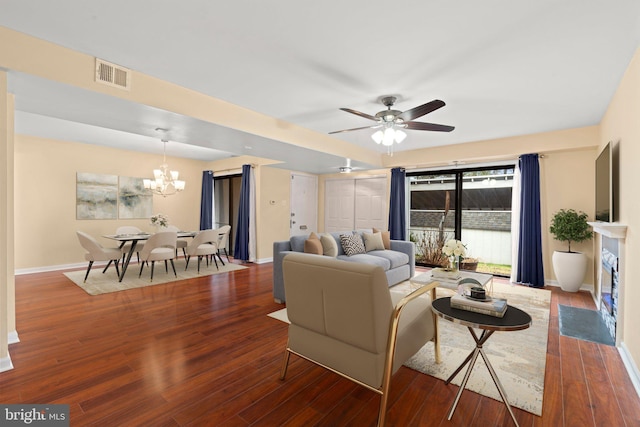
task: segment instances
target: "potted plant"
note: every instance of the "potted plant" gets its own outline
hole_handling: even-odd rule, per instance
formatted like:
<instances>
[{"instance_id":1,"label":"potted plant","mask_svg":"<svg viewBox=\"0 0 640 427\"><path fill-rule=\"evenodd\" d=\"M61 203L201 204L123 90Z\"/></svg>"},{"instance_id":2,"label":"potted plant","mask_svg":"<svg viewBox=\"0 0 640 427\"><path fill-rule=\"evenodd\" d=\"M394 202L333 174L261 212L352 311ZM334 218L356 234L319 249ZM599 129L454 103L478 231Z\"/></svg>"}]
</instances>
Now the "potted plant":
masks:
<instances>
[{"instance_id":1,"label":"potted plant","mask_svg":"<svg viewBox=\"0 0 640 427\"><path fill-rule=\"evenodd\" d=\"M477 270L478 262L479 262L478 258L470 257L467 257L463 258L460 264L460 269L465 270L471 271L475 271Z\"/></svg>"},{"instance_id":2,"label":"potted plant","mask_svg":"<svg viewBox=\"0 0 640 427\"><path fill-rule=\"evenodd\" d=\"M555 213L551 222L550 231L556 240L567 242L568 251L554 251L552 258L554 271L559 284L564 291L573 292L578 291L582 284L586 273L587 263L587 259L586 255L580 252L575 252L571 250L571 243L578 243L592 238L593 234L587 222L587 215L583 212L577 212L572 209L562 209Z\"/></svg>"}]
</instances>

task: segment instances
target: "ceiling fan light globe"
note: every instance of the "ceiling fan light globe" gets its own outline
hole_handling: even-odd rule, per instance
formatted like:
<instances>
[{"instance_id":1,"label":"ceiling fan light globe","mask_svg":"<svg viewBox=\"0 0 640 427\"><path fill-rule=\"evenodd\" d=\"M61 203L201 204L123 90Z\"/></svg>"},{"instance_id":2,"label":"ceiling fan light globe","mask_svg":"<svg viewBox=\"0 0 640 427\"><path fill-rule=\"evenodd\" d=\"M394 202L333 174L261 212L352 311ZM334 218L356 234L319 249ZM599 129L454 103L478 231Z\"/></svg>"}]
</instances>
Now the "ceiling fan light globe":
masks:
<instances>
[{"instance_id":1,"label":"ceiling fan light globe","mask_svg":"<svg viewBox=\"0 0 640 427\"><path fill-rule=\"evenodd\" d=\"M397 129L396 128L395 135L395 139L396 143L400 143L405 139L407 135L404 131Z\"/></svg>"},{"instance_id":2,"label":"ceiling fan light globe","mask_svg":"<svg viewBox=\"0 0 640 427\"><path fill-rule=\"evenodd\" d=\"M382 144L386 146L390 146L394 143L395 133L394 129L392 128L388 128L384 130L384 135L383 137Z\"/></svg>"},{"instance_id":3,"label":"ceiling fan light globe","mask_svg":"<svg viewBox=\"0 0 640 427\"><path fill-rule=\"evenodd\" d=\"M377 130L372 136L372 138L377 144L381 144L383 140L383 133L381 130Z\"/></svg>"}]
</instances>

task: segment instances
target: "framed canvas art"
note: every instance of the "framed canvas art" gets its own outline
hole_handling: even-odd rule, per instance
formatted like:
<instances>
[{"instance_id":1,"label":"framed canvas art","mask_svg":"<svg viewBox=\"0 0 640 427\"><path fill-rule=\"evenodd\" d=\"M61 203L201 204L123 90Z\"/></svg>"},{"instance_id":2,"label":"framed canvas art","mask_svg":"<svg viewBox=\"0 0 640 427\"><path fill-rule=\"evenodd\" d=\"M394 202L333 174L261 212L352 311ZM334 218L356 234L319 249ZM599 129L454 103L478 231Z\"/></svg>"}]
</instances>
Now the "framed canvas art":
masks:
<instances>
[{"instance_id":1,"label":"framed canvas art","mask_svg":"<svg viewBox=\"0 0 640 427\"><path fill-rule=\"evenodd\" d=\"M117 219L118 189L118 176L101 174L85 173L78 172L76 175L76 218L79 220L104 219Z\"/></svg>"}]
</instances>

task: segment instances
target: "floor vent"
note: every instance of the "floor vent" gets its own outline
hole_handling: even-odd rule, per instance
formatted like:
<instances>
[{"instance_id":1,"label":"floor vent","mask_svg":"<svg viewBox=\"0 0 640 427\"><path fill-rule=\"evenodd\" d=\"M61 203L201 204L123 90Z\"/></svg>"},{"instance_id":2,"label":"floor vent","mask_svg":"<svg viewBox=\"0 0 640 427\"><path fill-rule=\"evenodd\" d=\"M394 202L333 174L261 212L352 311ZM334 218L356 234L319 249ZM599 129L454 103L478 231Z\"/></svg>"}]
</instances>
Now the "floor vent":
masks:
<instances>
[{"instance_id":1,"label":"floor vent","mask_svg":"<svg viewBox=\"0 0 640 427\"><path fill-rule=\"evenodd\" d=\"M129 90L131 85L131 70L105 61L100 59L96 58L96 82L123 89Z\"/></svg>"}]
</instances>

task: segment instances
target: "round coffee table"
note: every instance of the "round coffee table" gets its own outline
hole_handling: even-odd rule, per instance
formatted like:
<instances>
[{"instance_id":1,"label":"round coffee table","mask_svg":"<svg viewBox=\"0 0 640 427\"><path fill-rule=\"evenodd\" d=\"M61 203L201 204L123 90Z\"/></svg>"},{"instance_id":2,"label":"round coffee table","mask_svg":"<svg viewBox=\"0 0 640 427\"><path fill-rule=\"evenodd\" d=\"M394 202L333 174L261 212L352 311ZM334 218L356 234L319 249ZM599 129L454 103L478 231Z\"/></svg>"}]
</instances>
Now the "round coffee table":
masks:
<instances>
[{"instance_id":1,"label":"round coffee table","mask_svg":"<svg viewBox=\"0 0 640 427\"><path fill-rule=\"evenodd\" d=\"M450 297L436 299L432 303L432 309L439 316L447 320L466 326L470 332L476 344L475 348L445 382L448 386L451 381L466 365L470 363L448 415L448 421L451 419L479 354L483 358L496 387L514 422L518 426L517 421L510 405L503 387L482 347L483 345L495 331L514 331L526 329L530 327L532 320L530 315L519 309L509 305L503 317L501 318L454 308L450 307ZM473 328L483 330L479 338Z\"/></svg>"}]
</instances>

